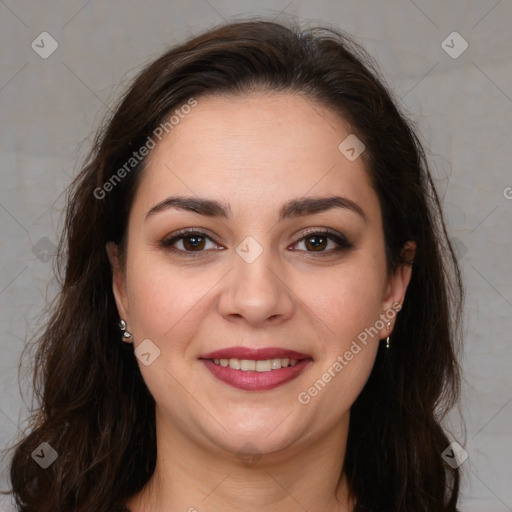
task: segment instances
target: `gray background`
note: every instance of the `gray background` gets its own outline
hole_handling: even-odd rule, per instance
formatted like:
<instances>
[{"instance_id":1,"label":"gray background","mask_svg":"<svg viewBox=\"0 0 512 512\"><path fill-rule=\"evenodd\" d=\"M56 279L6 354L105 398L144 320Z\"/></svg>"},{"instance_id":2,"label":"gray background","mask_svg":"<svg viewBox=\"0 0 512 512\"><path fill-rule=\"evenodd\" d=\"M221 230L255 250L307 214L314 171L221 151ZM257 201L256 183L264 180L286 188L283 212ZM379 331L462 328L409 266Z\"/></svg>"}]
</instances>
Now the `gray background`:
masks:
<instances>
[{"instance_id":1,"label":"gray background","mask_svg":"<svg viewBox=\"0 0 512 512\"><path fill-rule=\"evenodd\" d=\"M510 260L512 213L512 142L509 129L512 125L511 0L395 0L384 2L361 0L273 1L193 0L185 2L155 0L146 2L85 0L53 1L0 0L0 173L0 230L2 253L0 276L0 447L6 447L25 425L30 399L28 391L21 398L16 367L26 339L40 328L40 312L55 290L50 256L58 237L63 190L78 168L95 128L126 82L145 64L168 46L221 22L257 14L285 19L288 14L297 16L305 23L332 24L352 34L377 59L390 87L416 122L429 151L429 157L449 223L450 234L456 244L467 287L464 328L466 345L462 363L465 373L462 410L468 429L464 438L456 412L449 417L454 436L470 455L464 463L464 491L460 509L465 512L503 512L512 510L511 468L512 408L510 321L512 310L512 276ZM45 30L59 43L56 51L44 60L30 45ZM455 30L469 43L467 50L455 59L444 50L441 43ZM0 511L11 510L7 498L0 498ZM462 48L459 41L447 39L454 52ZM5 489L6 458L0 468Z\"/></svg>"}]
</instances>

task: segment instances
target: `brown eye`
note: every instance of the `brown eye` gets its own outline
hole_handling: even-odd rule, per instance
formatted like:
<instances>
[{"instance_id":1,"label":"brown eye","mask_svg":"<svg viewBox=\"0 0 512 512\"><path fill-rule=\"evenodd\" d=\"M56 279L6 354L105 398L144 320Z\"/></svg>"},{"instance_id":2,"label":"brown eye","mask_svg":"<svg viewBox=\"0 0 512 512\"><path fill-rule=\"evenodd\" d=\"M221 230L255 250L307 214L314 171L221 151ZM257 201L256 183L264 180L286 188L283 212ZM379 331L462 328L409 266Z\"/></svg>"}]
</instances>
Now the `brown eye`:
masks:
<instances>
[{"instance_id":1,"label":"brown eye","mask_svg":"<svg viewBox=\"0 0 512 512\"><path fill-rule=\"evenodd\" d=\"M183 245L185 248L185 250L190 250L194 251L203 249L206 243L205 238L199 235L191 235L180 238L183 240Z\"/></svg>"},{"instance_id":2,"label":"brown eye","mask_svg":"<svg viewBox=\"0 0 512 512\"><path fill-rule=\"evenodd\" d=\"M319 232L311 232L304 236L293 245L296 246L302 243L304 244L305 249L294 249L297 250L301 250L312 253L319 253L319 255L328 254L352 248L353 246L342 234L330 231L321 231Z\"/></svg>"},{"instance_id":3,"label":"brown eye","mask_svg":"<svg viewBox=\"0 0 512 512\"><path fill-rule=\"evenodd\" d=\"M313 235L314 236L309 236L304 239L305 240L305 244L308 249L310 248L314 251L319 250L323 250L328 244L328 237Z\"/></svg>"},{"instance_id":4,"label":"brown eye","mask_svg":"<svg viewBox=\"0 0 512 512\"><path fill-rule=\"evenodd\" d=\"M183 231L161 241L159 245L175 253L190 256L198 256L210 249L218 248L218 246L214 240L204 233L196 231ZM213 246L207 247L208 242Z\"/></svg>"}]
</instances>

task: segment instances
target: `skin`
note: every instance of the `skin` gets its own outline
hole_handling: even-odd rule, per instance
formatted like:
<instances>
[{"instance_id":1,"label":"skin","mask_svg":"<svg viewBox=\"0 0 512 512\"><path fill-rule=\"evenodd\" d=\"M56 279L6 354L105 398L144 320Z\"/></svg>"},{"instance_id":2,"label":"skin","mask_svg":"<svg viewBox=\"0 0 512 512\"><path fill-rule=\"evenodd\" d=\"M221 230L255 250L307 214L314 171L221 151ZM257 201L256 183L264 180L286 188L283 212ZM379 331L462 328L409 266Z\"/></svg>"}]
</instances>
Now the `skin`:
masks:
<instances>
[{"instance_id":1,"label":"skin","mask_svg":"<svg viewBox=\"0 0 512 512\"><path fill-rule=\"evenodd\" d=\"M146 338L160 349L160 354L149 367L138 362L145 381L156 402L157 468L148 485L127 503L132 512L181 510L193 512L256 510L267 511L353 511L344 475L337 486L344 459L351 406L371 373L380 341L392 333L395 316L388 331L384 326L308 404L299 403L298 394L308 390L350 347L353 340L395 304L402 304L411 275L411 266L401 266L392 276L387 274L379 199L370 184L363 157L350 162L337 148L350 133L350 127L334 113L314 101L295 94L258 92L241 97L200 97L196 106L152 152L134 199L129 218L125 265L121 265L117 245L106 246L113 269L113 289L120 317L126 320L135 348ZM217 380L198 358L209 351L240 345L248 347L281 347L309 354L314 360L298 378L269 391L242 391ZM278 221L279 207L290 199L340 195L358 204L366 218L346 207ZM145 218L151 208L171 195L201 196L230 204L232 218L216 218L170 208ZM159 243L182 228L195 228L217 239L206 240L199 257L175 254ZM337 243L331 240L317 250L303 233L310 228L330 228L346 236L354 247L334 252ZM254 238L264 251L250 264L235 251L248 235ZM192 252L189 239L174 242L174 248ZM236 456L242 451L253 453L253 460ZM412 255L413 243L405 247Z\"/></svg>"}]
</instances>

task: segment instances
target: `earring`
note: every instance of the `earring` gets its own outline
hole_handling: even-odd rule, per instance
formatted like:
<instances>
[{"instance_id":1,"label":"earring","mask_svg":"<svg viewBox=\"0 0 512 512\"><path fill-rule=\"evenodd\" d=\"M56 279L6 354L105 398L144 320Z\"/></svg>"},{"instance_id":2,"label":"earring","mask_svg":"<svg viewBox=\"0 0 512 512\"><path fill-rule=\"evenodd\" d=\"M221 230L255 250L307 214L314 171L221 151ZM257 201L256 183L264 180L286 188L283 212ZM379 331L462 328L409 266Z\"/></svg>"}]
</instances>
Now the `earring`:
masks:
<instances>
[{"instance_id":1,"label":"earring","mask_svg":"<svg viewBox=\"0 0 512 512\"><path fill-rule=\"evenodd\" d=\"M386 349L389 349L390 346L389 335L386 339ZM391 323L392 322L388 321L386 326L388 331L390 330Z\"/></svg>"},{"instance_id":2,"label":"earring","mask_svg":"<svg viewBox=\"0 0 512 512\"><path fill-rule=\"evenodd\" d=\"M126 330L126 328L127 326L125 321L121 319L119 326L122 332L122 335L123 341L130 343L132 342L132 334Z\"/></svg>"}]
</instances>

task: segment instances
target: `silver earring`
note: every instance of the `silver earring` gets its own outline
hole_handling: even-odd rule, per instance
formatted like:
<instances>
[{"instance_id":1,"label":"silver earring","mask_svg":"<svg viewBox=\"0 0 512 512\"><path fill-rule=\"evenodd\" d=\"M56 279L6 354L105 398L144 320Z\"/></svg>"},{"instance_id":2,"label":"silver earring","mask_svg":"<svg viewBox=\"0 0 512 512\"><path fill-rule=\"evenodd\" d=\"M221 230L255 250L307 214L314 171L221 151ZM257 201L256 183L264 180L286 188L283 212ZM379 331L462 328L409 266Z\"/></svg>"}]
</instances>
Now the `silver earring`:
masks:
<instances>
[{"instance_id":1,"label":"silver earring","mask_svg":"<svg viewBox=\"0 0 512 512\"><path fill-rule=\"evenodd\" d=\"M386 339L386 349L389 349L390 345L390 341L389 335ZM388 321L386 326L388 331L390 330L391 323L392 322Z\"/></svg>"},{"instance_id":2,"label":"silver earring","mask_svg":"<svg viewBox=\"0 0 512 512\"><path fill-rule=\"evenodd\" d=\"M119 326L122 332L122 335L123 341L130 343L132 342L132 334L126 330L126 328L127 326L125 321L121 319Z\"/></svg>"}]
</instances>

